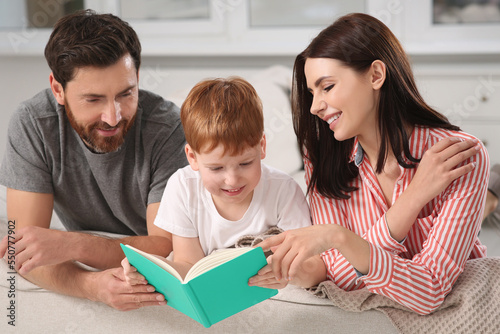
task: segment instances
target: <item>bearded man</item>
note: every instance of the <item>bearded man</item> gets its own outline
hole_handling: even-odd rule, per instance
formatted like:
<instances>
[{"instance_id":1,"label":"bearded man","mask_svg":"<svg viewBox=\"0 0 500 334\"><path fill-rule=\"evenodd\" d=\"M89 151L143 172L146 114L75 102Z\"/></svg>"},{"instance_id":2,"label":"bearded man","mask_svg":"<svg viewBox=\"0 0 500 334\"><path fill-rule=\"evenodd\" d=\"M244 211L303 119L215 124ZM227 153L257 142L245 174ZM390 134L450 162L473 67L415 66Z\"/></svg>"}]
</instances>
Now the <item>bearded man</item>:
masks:
<instances>
[{"instance_id":1,"label":"bearded man","mask_svg":"<svg viewBox=\"0 0 500 334\"><path fill-rule=\"evenodd\" d=\"M164 297L148 285L139 285L132 289L124 282L120 262L124 256L119 247L120 242L130 244L145 251L166 257L172 251L171 236L153 224L167 180L177 169L187 164L184 152L185 141L177 106L159 96L139 89L138 82L141 59L141 46L137 35L127 23L112 14L99 14L89 10L62 17L55 26L45 49L45 56L51 71L49 78L50 87L20 105L9 124L7 148L0 171L0 183L7 187L7 211L9 220L16 223L14 246L5 238L0 242L0 256L4 256L8 247L16 247L16 269L21 275L41 287L64 294L100 301L120 310L127 310L149 305L165 305ZM54 210L67 231L50 229L51 216ZM106 238L86 231L97 231L123 235L120 239ZM78 263L99 269L90 270Z\"/></svg>"}]
</instances>

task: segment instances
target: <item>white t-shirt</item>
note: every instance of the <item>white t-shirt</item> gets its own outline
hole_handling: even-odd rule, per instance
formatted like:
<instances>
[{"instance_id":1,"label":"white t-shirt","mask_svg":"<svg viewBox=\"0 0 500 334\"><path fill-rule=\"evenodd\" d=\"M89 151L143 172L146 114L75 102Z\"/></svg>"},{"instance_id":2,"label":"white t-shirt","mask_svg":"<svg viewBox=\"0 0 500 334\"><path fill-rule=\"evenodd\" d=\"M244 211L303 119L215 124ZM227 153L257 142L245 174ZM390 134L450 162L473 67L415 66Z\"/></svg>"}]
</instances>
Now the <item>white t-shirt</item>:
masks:
<instances>
[{"instance_id":1,"label":"white t-shirt","mask_svg":"<svg viewBox=\"0 0 500 334\"><path fill-rule=\"evenodd\" d=\"M203 185L199 172L195 171L189 166L180 169L171 176L166 186L154 224L163 229L178 236L187 237L198 237L206 256L216 249L232 247L241 236L261 234L274 225L286 230L312 225L308 206L303 191L295 181L287 174L262 164L262 171L261 178L254 191L251 203L243 217L237 221L231 221L222 217L217 210L210 194Z\"/></svg>"}]
</instances>

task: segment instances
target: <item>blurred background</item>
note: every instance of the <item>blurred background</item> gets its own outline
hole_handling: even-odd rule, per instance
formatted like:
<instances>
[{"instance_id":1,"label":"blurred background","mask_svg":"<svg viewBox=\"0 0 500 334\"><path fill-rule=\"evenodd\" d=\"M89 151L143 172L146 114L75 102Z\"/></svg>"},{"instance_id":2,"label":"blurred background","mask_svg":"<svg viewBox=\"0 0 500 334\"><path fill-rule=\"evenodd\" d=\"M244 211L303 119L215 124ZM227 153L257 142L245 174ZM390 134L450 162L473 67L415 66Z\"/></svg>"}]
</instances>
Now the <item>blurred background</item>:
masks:
<instances>
[{"instance_id":1,"label":"blurred background","mask_svg":"<svg viewBox=\"0 0 500 334\"><path fill-rule=\"evenodd\" d=\"M500 162L500 142L497 135L500 128L500 0L354 0L348 1L318 0L106 0L0 0L0 99L3 105L0 115L0 158L4 152L7 122L19 103L48 86L49 69L43 56L43 50L53 25L61 16L79 9L91 8L99 12L111 12L129 22L139 34L143 47L143 64L140 77L142 87L182 102L182 92L186 92L198 81L206 77L234 75L249 77L276 65L291 69L294 58L320 30L342 15L352 12L363 12L376 16L389 26L403 44L411 60L420 90L427 101L465 130L479 137L488 146L492 162Z\"/></svg>"}]
</instances>

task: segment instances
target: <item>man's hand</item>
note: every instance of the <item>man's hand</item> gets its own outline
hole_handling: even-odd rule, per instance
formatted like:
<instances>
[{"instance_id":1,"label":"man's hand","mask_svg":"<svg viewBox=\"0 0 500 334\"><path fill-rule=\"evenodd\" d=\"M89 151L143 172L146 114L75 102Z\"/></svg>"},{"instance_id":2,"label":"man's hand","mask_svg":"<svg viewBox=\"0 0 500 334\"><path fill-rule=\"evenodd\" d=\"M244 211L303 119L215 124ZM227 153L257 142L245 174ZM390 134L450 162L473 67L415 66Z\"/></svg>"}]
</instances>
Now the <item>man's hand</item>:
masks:
<instances>
[{"instance_id":1,"label":"man's hand","mask_svg":"<svg viewBox=\"0 0 500 334\"><path fill-rule=\"evenodd\" d=\"M22 275L26 275L32 270L40 266L44 266L56 264L72 260L71 252L73 243L68 239L71 233L33 226L28 226L15 231L15 242L16 270ZM7 247L7 236L0 243L0 254L2 257L5 255Z\"/></svg>"},{"instance_id":2,"label":"man's hand","mask_svg":"<svg viewBox=\"0 0 500 334\"><path fill-rule=\"evenodd\" d=\"M102 271L90 273L92 277L90 284L92 291L88 294L91 300L102 302L120 311L125 311L137 309L145 306L166 305L167 302L162 294L155 292L154 286L141 284L137 285L131 285L126 282L122 267Z\"/></svg>"},{"instance_id":3,"label":"man's hand","mask_svg":"<svg viewBox=\"0 0 500 334\"><path fill-rule=\"evenodd\" d=\"M8 235L6 235L0 242L0 258L4 258L5 254L6 255L8 248Z\"/></svg>"}]
</instances>

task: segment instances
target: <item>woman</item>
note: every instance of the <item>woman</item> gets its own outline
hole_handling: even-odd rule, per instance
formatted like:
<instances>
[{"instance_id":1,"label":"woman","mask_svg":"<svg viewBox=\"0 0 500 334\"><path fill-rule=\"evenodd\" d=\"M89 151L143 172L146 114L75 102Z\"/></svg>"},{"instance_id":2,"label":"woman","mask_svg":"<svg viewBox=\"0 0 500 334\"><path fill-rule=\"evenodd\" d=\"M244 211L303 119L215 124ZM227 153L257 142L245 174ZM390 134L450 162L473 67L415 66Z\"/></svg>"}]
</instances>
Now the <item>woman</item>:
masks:
<instances>
[{"instance_id":1,"label":"woman","mask_svg":"<svg viewBox=\"0 0 500 334\"><path fill-rule=\"evenodd\" d=\"M296 59L294 67L293 112L294 126L305 163L313 226L287 232L262 242L262 248L273 250L271 264L250 280L251 284L265 286L266 275L290 280L311 274L319 282L326 277L345 290L354 290L366 287L372 292L386 296L421 314L427 314L436 309L451 290L468 259L487 256L477 237L480 228L488 177L488 157L485 148L472 136L462 132L424 102L416 87L408 60L398 40L382 22L366 14L350 14L339 19L320 33ZM306 268L304 261L320 253L325 265Z\"/></svg>"}]
</instances>

